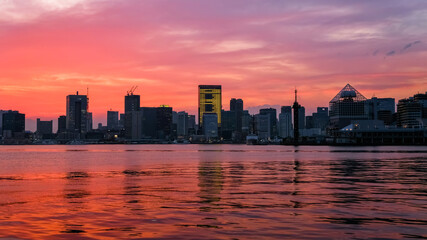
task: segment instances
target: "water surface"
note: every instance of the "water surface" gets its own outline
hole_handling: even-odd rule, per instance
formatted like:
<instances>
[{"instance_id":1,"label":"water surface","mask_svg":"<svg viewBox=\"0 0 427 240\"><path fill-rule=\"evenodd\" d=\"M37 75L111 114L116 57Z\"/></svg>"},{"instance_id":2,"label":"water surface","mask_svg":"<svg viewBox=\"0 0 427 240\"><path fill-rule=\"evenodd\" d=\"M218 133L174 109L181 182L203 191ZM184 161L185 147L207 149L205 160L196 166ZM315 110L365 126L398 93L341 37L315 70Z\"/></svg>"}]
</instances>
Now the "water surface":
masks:
<instances>
[{"instance_id":1,"label":"water surface","mask_svg":"<svg viewBox=\"0 0 427 240\"><path fill-rule=\"evenodd\" d=\"M198 239L316 239L323 238L354 239L427 238L427 147L316 147L221 145L87 145L83 146L0 146L0 237L27 239L127 239L131 238Z\"/></svg>"}]
</instances>

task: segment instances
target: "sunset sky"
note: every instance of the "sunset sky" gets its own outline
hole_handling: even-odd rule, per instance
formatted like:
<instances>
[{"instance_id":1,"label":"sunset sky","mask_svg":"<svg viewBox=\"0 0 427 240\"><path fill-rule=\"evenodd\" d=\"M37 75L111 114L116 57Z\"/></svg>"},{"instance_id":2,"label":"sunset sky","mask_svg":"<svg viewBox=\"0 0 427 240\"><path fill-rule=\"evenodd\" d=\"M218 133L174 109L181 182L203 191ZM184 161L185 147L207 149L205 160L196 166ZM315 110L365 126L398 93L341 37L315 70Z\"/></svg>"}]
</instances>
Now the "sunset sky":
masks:
<instances>
[{"instance_id":1,"label":"sunset sky","mask_svg":"<svg viewBox=\"0 0 427 240\"><path fill-rule=\"evenodd\" d=\"M427 90L427 0L390 0L386 1L336 0L287 1L271 0L128 0L0 0L0 109L13 109L25 113L27 118L49 120L65 114L65 97L78 91L84 94L89 86L90 108L94 115L94 125L101 121L105 123L106 111L111 109L123 112L124 96L133 85L139 85L136 94L141 94L141 105L146 106L170 105L177 111L186 111L197 114L197 84L219 84L223 86L223 108L227 110L230 97L242 98L246 108L256 109L264 105L292 105L294 87L298 88L301 102L310 114L317 106L326 106L339 90L349 83L367 97L393 97L397 100Z\"/></svg>"}]
</instances>

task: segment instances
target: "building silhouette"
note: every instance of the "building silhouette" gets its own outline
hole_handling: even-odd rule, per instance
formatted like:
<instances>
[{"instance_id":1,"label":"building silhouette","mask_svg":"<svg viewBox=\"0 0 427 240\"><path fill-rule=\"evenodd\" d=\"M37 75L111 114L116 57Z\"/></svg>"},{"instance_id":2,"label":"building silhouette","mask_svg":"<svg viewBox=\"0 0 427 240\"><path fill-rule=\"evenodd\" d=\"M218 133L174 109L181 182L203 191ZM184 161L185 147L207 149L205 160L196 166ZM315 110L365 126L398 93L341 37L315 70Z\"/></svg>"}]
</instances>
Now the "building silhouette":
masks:
<instances>
[{"instance_id":1,"label":"building silhouette","mask_svg":"<svg viewBox=\"0 0 427 240\"><path fill-rule=\"evenodd\" d=\"M125 131L125 138L130 139L137 139L141 138L141 132L142 134L141 128L142 116L140 110L140 95L134 95L132 90L125 95L125 107L124 105L125 111L124 127Z\"/></svg>"},{"instance_id":2,"label":"building silhouette","mask_svg":"<svg viewBox=\"0 0 427 240\"><path fill-rule=\"evenodd\" d=\"M53 122L52 120L48 121L41 121L40 118L37 118L37 128L36 132L39 136L43 137L43 135L50 135L54 132L52 130L53 128Z\"/></svg>"},{"instance_id":3,"label":"building silhouette","mask_svg":"<svg viewBox=\"0 0 427 240\"><path fill-rule=\"evenodd\" d=\"M68 95L66 98L66 127L68 131L74 133L83 134L88 131L88 115L87 111L88 103L86 95L79 95L77 91L76 95Z\"/></svg>"},{"instance_id":4,"label":"building silhouette","mask_svg":"<svg viewBox=\"0 0 427 240\"><path fill-rule=\"evenodd\" d=\"M198 90L198 98L199 102L198 106L199 122L199 127L205 130L204 126L203 117L206 114L212 114L212 113L216 114L217 122L218 127L221 127L221 119L222 97L222 92L221 85L199 85ZM211 115L208 119L212 119Z\"/></svg>"},{"instance_id":5,"label":"building silhouette","mask_svg":"<svg viewBox=\"0 0 427 240\"><path fill-rule=\"evenodd\" d=\"M422 128L427 126L427 91L426 94L417 94L412 97L406 99L402 99L398 101L397 108L397 126L405 128Z\"/></svg>"},{"instance_id":6,"label":"building silhouette","mask_svg":"<svg viewBox=\"0 0 427 240\"><path fill-rule=\"evenodd\" d=\"M3 137L8 138L22 138L24 137L25 127L25 114L10 110L2 113L2 125Z\"/></svg>"},{"instance_id":7,"label":"building silhouette","mask_svg":"<svg viewBox=\"0 0 427 240\"><path fill-rule=\"evenodd\" d=\"M119 112L117 111L113 111L109 110L111 111L107 111L107 126L108 130L118 130L119 128Z\"/></svg>"},{"instance_id":8,"label":"building silhouette","mask_svg":"<svg viewBox=\"0 0 427 240\"><path fill-rule=\"evenodd\" d=\"M281 108L281 112L279 115L279 136L283 138L287 138L292 137L292 107L290 106L282 106Z\"/></svg>"},{"instance_id":9,"label":"building silhouette","mask_svg":"<svg viewBox=\"0 0 427 240\"><path fill-rule=\"evenodd\" d=\"M187 112L183 111L177 113L177 136L186 137L188 136L189 128L189 116Z\"/></svg>"},{"instance_id":10,"label":"building silhouette","mask_svg":"<svg viewBox=\"0 0 427 240\"><path fill-rule=\"evenodd\" d=\"M234 112L235 113L234 128L233 130L235 137L234 137L236 141L238 141L242 139L242 119L244 107L244 104L242 99L238 99L232 98L230 101L230 112Z\"/></svg>"},{"instance_id":11,"label":"building silhouette","mask_svg":"<svg viewBox=\"0 0 427 240\"><path fill-rule=\"evenodd\" d=\"M61 133L66 132L67 128L66 127L66 116L64 115L62 115L58 117L58 126L57 133Z\"/></svg>"},{"instance_id":12,"label":"building silhouette","mask_svg":"<svg viewBox=\"0 0 427 240\"><path fill-rule=\"evenodd\" d=\"M218 115L215 113L206 113L206 111L203 115L203 132L207 139L214 139L219 137L218 130Z\"/></svg>"},{"instance_id":13,"label":"building silhouette","mask_svg":"<svg viewBox=\"0 0 427 240\"><path fill-rule=\"evenodd\" d=\"M269 132L269 139L274 138L276 135L277 137L277 113L276 109L272 108L268 108L264 109L260 109L259 111L259 115L269 115L269 128L270 128L268 132Z\"/></svg>"},{"instance_id":14,"label":"building silhouette","mask_svg":"<svg viewBox=\"0 0 427 240\"><path fill-rule=\"evenodd\" d=\"M353 87L349 83L330 101L329 107L330 129L335 130L340 129L350 124L352 120L365 120L369 119L369 111L366 97L365 97Z\"/></svg>"}]
</instances>

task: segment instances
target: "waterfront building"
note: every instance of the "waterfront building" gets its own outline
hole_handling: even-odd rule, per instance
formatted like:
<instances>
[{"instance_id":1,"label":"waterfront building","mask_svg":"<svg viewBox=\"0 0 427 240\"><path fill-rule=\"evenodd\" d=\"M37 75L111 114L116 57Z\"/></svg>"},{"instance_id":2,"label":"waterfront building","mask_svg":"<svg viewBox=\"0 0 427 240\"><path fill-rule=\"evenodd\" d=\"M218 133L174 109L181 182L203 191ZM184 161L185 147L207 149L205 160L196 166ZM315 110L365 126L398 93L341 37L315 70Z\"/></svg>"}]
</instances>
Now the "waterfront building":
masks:
<instances>
[{"instance_id":1,"label":"waterfront building","mask_svg":"<svg viewBox=\"0 0 427 240\"><path fill-rule=\"evenodd\" d=\"M269 132L269 138L273 138L277 136L277 113L276 109L272 108L267 108L265 109L260 109L259 114L262 115L269 115L269 122L270 120L269 126L270 128L268 132Z\"/></svg>"},{"instance_id":2,"label":"waterfront building","mask_svg":"<svg viewBox=\"0 0 427 240\"><path fill-rule=\"evenodd\" d=\"M226 140L230 140L233 138L233 134L235 134L237 130L236 126L237 124L237 116L236 118L237 112L235 111L226 111L222 110L221 115L222 120L221 121L221 137Z\"/></svg>"},{"instance_id":3,"label":"waterfront building","mask_svg":"<svg viewBox=\"0 0 427 240\"><path fill-rule=\"evenodd\" d=\"M2 113L2 125L3 137L8 138L22 138L24 137L25 127L25 114L10 110Z\"/></svg>"},{"instance_id":4,"label":"waterfront building","mask_svg":"<svg viewBox=\"0 0 427 240\"><path fill-rule=\"evenodd\" d=\"M157 111L156 115L157 117L157 128L156 126L157 132L157 138L160 139L168 139L172 137L172 120L173 114L172 107L170 107L166 105L162 105L156 109Z\"/></svg>"},{"instance_id":5,"label":"waterfront building","mask_svg":"<svg viewBox=\"0 0 427 240\"><path fill-rule=\"evenodd\" d=\"M189 128L189 116L187 112L183 111L177 113L177 136L186 137L188 136Z\"/></svg>"},{"instance_id":6,"label":"waterfront building","mask_svg":"<svg viewBox=\"0 0 427 240\"><path fill-rule=\"evenodd\" d=\"M244 110L242 114L242 136L244 140L246 136L254 133L253 120L252 116L249 114L248 110Z\"/></svg>"},{"instance_id":7,"label":"waterfront building","mask_svg":"<svg viewBox=\"0 0 427 240\"><path fill-rule=\"evenodd\" d=\"M427 93L425 94L417 94L412 97L406 99L402 99L398 101L397 108L397 126L405 128L423 128L427 126Z\"/></svg>"},{"instance_id":8,"label":"waterfront building","mask_svg":"<svg viewBox=\"0 0 427 240\"><path fill-rule=\"evenodd\" d=\"M92 112L88 112L87 115L87 130L88 132L93 130L93 116Z\"/></svg>"},{"instance_id":9,"label":"waterfront building","mask_svg":"<svg viewBox=\"0 0 427 240\"><path fill-rule=\"evenodd\" d=\"M119 128L119 112L117 111L113 111L109 110L111 111L107 111L107 129L110 130L118 130Z\"/></svg>"},{"instance_id":10,"label":"waterfront building","mask_svg":"<svg viewBox=\"0 0 427 240\"><path fill-rule=\"evenodd\" d=\"M125 137L128 139L135 139L139 136L142 136L139 134L140 130L140 124L141 119L140 106L140 95L135 95L134 96L133 91L129 91L125 97L125 117L124 121ZM135 121L140 121L138 122L133 122Z\"/></svg>"},{"instance_id":11,"label":"waterfront building","mask_svg":"<svg viewBox=\"0 0 427 240\"><path fill-rule=\"evenodd\" d=\"M188 115L188 136L193 135L197 133L196 116L194 115Z\"/></svg>"},{"instance_id":12,"label":"waterfront building","mask_svg":"<svg viewBox=\"0 0 427 240\"><path fill-rule=\"evenodd\" d=\"M58 117L58 126L57 133L62 133L66 132L66 116L64 115L62 115Z\"/></svg>"},{"instance_id":13,"label":"waterfront building","mask_svg":"<svg viewBox=\"0 0 427 240\"><path fill-rule=\"evenodd\" d=\"M142 117L142 134L143 138L147 138L156 139L157 137L157 108L153 107L141 107Z\"/></svg>"},{"instance_id":14,"label":"waterfront building","mask_svg":"<svg viewBox=\"0 0 427 240\"><path fill-rule=\"evenodd\" d=\"M352 120L365 120L369 119L369 110L366 99L362 94L349 84L348 84L330 101L329 110L329 121L330 119L329 128L332 130L337 130L342 128L350 124Z\"/></svg>"},{"instance_id":15,"label":"waterfront building","mask_svg":"<svg viewBox=\"0 0 427 240\"><path fill-rule=\"evenodd\" d=\"M66 98L66 127L68 131L80 134L85 134L88 130L88 115L87 110L88 104L88 100L86 95L80 95L77 91L76 95L68 95Z\"/></svg>"},{"instance_id":16,"label":"waterfront building","mask_svg":"<svg viewBox=\"0 0 427 240\"><path fill-rule=\"evenodd\" d=\"M314 128L318 128L325 131L329 123L329 112L327 107L317 107L317 112L316 112L312 114L313 117L312 122L313 120L312 127Z\"/></svg>"},{"instance_id":17,"label":"waterfront building","mask_svg":"<svg viewBox=\"0 0 427 240\"><path fill-rule=\"evenodd\" d=\"M272 119L272 114L261 114L261 113L255 115L256 131L257 136L258 134L258 139L261 140L271 140L272 138L272 132L271 134L272 128L272 124L271 117Z\"/></svg>"},{"instance_id":18,"label":"waterfront building","mask_svg":"<svg viewBox=\"0 0 427 240\"><path fill-rule=\"evenodd\" d=\"M203 115L203 120L202 118L203 126L203 130L204 134L208 140L209 139L217 138L219 137L218 132L218 117L216 113L206 113L206 111Z\"/></svg>"},{"instance_id":19,"label":"waterfront building","mask_svg":"<svg viewBox=\"0 0 427 240\"><path fill-rule=\"evenodd\" d=\"M198 104L199 124L200 128L204 129L203 123L203 119L204 114L208 113L210 114L215 113L217 117L217 123L218 127L221 127L221 121L222 99L222 92L221 85L199 85L198 90L199 91L198 96L198 100L199 100ZM210 120L213 117L209 117Z\"/></svg>"},{"instance_id":20,"label":"waterfront building","mask_svg":"<svg viewBox=\"0 0 427 240\"><path fill-rule=\"evenodd\" d=\"M238 99L232 98L230 101L230 110L231 112L235 112L235 127L234 131L235 131L240 134L242 133L242 120L243 110L244 108L243 101L242 99Z\"/></svg>"},{"instance_id":21,"label":"waterfront building","mask_svg":"<svg viewBox=\"0 0 427 240\"><path fill-rule=\"evenodd\" d=\"M292 107L290 106L282 106L281 108L281 112L279 115L279 135L281 138L285 138L292 137Z\"/></svg>"},{"instance_id":22,"label":"waterfront building","mask_svg":"<svg viewBox=\"0 0 427 240\"><path fill-rule=\"evenodd\" d=\"M298 125L299 129L305 129L306 123L305 107L301 106L300 105L298 112L299 112L298 115ZM295 119L294 120L295 122Z\"/></svg>"},{"instance_id":23,"label":"waterfront building","mask_svg":"<svg viewBox=\"0 0 427 240\"><path fill-rule=\"evenodd\" d=\"M53 122L52 120L48 121L41 121L40 118L37 118L37 131L36 129L37 134L41 136L51 134L53 133L52 128L53 130Z\"/></svg>"}]
</instances>

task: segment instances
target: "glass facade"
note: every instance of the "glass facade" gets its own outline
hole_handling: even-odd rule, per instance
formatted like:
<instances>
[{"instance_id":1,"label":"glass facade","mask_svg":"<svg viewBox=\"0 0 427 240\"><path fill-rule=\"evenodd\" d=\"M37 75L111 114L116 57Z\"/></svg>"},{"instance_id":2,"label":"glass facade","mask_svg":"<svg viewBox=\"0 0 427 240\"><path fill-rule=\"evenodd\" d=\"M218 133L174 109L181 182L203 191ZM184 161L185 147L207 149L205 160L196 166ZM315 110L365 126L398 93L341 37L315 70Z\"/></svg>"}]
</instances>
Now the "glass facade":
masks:
<instances>
[{"instance_id":1,"label":"glass facade","mask_svg":"<svg viewBox=\"0 0 427 240\"><path fill-rule=\"evenodd\" d=\"M221 125L221 114L222 102L221 89L221 85L199 85L199 106L198 110L199 116L199 124L202 128L203 124L203 115L207 113L213 113L217 114L218 123L218 127L222 126Z\"/></svg>"}]
</instances>

